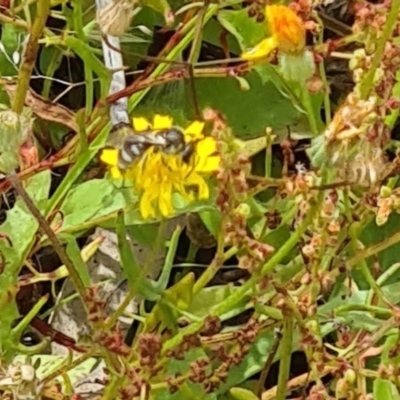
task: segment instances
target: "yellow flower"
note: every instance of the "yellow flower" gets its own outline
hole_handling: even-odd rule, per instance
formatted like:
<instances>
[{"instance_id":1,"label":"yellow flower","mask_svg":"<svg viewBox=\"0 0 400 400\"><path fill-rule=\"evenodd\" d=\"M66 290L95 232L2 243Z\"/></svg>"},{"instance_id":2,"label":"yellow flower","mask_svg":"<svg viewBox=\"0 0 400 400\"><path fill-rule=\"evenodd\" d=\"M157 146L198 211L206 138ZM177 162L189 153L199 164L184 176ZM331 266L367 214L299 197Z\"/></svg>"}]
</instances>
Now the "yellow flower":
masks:
<instances>
[{"instance_id":1,"label":"yellow flower","mask_svg":"<svg viewBox=\"0 0 400 400\"><path fill-rule=\"evenodd\" d=\"M282 5L267 5L265 11L271 36L268 38L263 40L252 49L243 53L242 58L246 60L255 60L264 59L275 49L279 49L279 52L299 54L303 52L305 45L305 29L303 21L301 19L293 10L286 6Z\"/></svg>"},{"instance_id":2,"label":"yellow flower","mask_svg":"<svg viewBox=\"0 0 400 400\"><path fill-rule=\"evenodd\" d=\"M194 142L195 150L189 162L184 162L181 156L177 154L166 154L153 147L148 148L141 158L124 171L118 170L118 149L103 149L101 156L101 160L110 167L111 178L117 179L123 177L133 183L135 192L139 195L139 208L144 220L161 214L164 218L174 214L173 200L173 194L177 193L189 202L199 199L201 200L209 198L209 188L203 176L217 170L219 166L220 158L216 153L216 141L210 137L203 137L204 122L194 121L184 131L185 143ZM152 124L144 118L133 118L134 131L140 132L148 130L162 130L172 128L173 120L169 116L155 115Z\"/></svg>"}]
</instances>

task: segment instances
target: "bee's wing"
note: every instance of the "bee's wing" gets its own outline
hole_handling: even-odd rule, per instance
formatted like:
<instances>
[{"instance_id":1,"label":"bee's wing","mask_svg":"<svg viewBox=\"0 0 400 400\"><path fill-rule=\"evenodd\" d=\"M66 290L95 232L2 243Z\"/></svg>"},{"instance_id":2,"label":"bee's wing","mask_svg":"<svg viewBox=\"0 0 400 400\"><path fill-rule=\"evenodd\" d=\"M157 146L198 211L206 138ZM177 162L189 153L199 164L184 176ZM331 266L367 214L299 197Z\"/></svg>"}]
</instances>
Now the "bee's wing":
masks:
<instances>
[{"instance_id":1,"label":"bee's wing","mask_svg":"<svg viewBox=\"0 0 400 400\"><path fill-rule=\"evenodd\" d=\"M166 146L167 142L164 136L155 131L148 130L148 131L135 132L131 126L127 124L120 124L112 128L107 143L110 147L120 148L124 143L128 142L132 145L139 144L144 144L150 146Z\"/></svg>"}]
</instances>

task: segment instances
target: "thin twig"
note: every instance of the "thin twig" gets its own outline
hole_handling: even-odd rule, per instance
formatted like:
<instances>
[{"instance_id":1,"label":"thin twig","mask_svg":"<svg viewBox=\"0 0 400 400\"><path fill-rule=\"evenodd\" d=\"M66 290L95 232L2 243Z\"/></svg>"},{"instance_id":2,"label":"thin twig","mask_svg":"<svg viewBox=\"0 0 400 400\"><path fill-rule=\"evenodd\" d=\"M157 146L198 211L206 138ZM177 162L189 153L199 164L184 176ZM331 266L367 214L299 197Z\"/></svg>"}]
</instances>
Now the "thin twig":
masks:
<instances>
[{"instance_id":1,"label":"thin twig","mask_svg":"<svg viewBox=\"0 0 400 400\"><path fill-rule=\"evenodd\" d=\"M27 193L21 184L15 172L12 172L9 176L9 180L16 191L20 196L29 210L38 222L40 231L45 235L47 235L54 249L61 261L67 267L69 276L77 291L83 299L85 295L86 291L83 283L73 264L67 255L61 243L53 231L48 223L40 213L40 212Z\"/></svg>"}]
</instances>

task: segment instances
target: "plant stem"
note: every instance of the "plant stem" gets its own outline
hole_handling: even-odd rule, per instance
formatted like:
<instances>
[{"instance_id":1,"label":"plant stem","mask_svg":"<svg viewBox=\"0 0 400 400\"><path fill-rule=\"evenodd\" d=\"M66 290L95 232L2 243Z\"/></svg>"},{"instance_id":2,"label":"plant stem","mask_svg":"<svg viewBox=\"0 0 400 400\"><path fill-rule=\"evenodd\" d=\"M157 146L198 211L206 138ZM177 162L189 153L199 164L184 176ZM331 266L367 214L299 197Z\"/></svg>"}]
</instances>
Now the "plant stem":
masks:
<instances>
[{"instance_id":1,"label":"plant stem","mask_svg":"<svg viewBox=\"0 0 400 400\"><path fill-rule=\"evenodd\" d=\"M307 116L310 126L313 135L316 136L318 135L318 124L316 119L314 110L312 102L311 95L306 85L302 83L301 88L301 96L302 104L307 112Z\"/></svg>"},{"instance_id":2,"label":"plant stem","mask_svg":"<svg viewBox=\"0 0 400 400\"><path fill-rule=\"evenodd\" d=\"M86 117L88 117L92 111L93 105L93 74L89 64L85 62L84 64L85 86L85 99L86 103L85 110ZM86 38L83 29L83 24L82 1L80 0L75 0L73 3L73 16L74 24L78 39L79 39L83 42L86 42Z\"/></svg>"},{"instance_id":3,"label":"plant stem","mask_svg":"<svg viewBox=\"0 0 400 400\"><path fill-rule=\"evenodd\" d=\"M218 315L221 315L233 308L237 303L243 299L249 289L251 289L260 275L264 276L268 274L296 245L306 230L310 225L314 217L319 210L320 201L316 201L318 202L312 206L307 215L295 232L291 236L274 255L269 260L262 268L260 274L255 275L251 278L216 308L214 312Z\"/></svg>"},{"instance_id":4,"label":"plant stem","mask_svg":"<svg viewBox=\"0 0 400 400\"><path fill-rule=\"evenodd\" d=\"M233 247L228 250L220 257L216 256L213 261L202 274L199 278L195 283L193 289L193 293L195 294L200 292L211 280L219 270L222 264L227 260L232 257L236 254L238 250L236 247Z\"/></svg>"},{"instance_id":5,"label":"plant stem","mask_svg":"<svg viewBox=\"0 0 400 400\"><path fill-rule=\"evenodd\" d=\"M16 341L19 341L20 337L28 326L32 319L38 315L41 309L48 300L49 298L49 294L45 294L47 295L42 296L32 308L27 315L24 316L23 319L19 322L17 326L13 328L12 333Z\"/></svg>"},{"instance_id":6,"label":"plant stem","mask_svg":"<svg viewBox=\"0 0 400 400\"><path fill-rule=\"evenodd\" d=\"M278 385L277 389L276 400L285 400L287 392L287 383L289 379L293 337L294 324L293 320L291 316L287 316L284 321L283 330L283 336L280 345L280 360L278 380Z\"/></svg>"},{"instance_id":7,"label":"plant stem","mask_svg":"<svg viewBox=\"0 0 400 400\"><path fill-rule=\"evenodd\" d=\"M195 17L185 25L182 29L181 34L185 34L179 42L171 50L165 57L165 59L171 61L176 59L189 44L193 38L195 34L195 32L197 17ZM133 111L150 89L149 87L139 92L130 97L128 105L129 112ZM154 70L148 78L154 78L162 74L167 71L170 66L168 63L160 63ZM203 20L203 24L206 24L209 19L217 12L219 8L219 4L212 4L208 9L205 14Z\"/></svg>"},{"instance_id":8,"label":"plant stem","mask_svg":"<svg viewBox=\"0 0 400 400\"><path fill-rule=\"evenodd\" d=\"M297 244L302 236L310 225L317 213L318 213L323 196L324 191L321 191L314 205L313 204L299 227L270 260L263 266L260 274L255 274L245 283L216 307L212 312L212 315L220 316L227 313L235 307L235 305L244 299L248 291L252 289L261 275L267 275ZM197 332L202 326L202 322L201 321L192 324L186 328L181 330L173 337L164 344L162 351L163 354L180 343L186 335Z\"/></svg>"},{"instance_id":9,"label":"plant stem","mask_svg":"<svg viewBox=\"0 0 400 400\"><path fill-rule=\"evenodd\" d=\"M31 29L28 42L23 56L23 60L19 69L16 92L12 104L12 110L18 114L21 114L25 101L26 94L29 87L30 80L36 61L39 48L39 40L42 35L50 8L50 0L39 0L37 4L37 10L34 22Z\"/></svg>"},{"instance_id":10,"label":"plant stem","mask_svg":"<svg viewBox=\"0 0 400 400\"><path fill-rule=\"evenodd\" d=\"M11 173L9 178L12 185L16 191L21 197L29 210L36 219L43 234L47 235L54 249L61 261L66 266L70 278L75 288L81 297L82 298L85 296L86 290L82 281L77 271L65 251L59 240L47 222L33 202L19 181L17 176L15 173ZM82 301L84 307L86 307L85 302Z\"/></svg>"},{"instance_id":11,"label":"plant stem","mask_svg":"<svg viewBox=\"0 0 400 400\"><path fill-rule=\"evenodd\" d=\"M357 264L361 260L368 258L382 251L391 246L400 242L400 232L397 232L390 237L381 241L354 254L348 261L348 266L351 267Z\"/></svg>"},{"instance_id":12,"label":"plant stem","mask_svg":"<svg viewBox=\"0 0 400 400\"><path fill-rule=\"evenodd\" d=\"M391 8L386 21L381 37L378 39L375 53L371 65L360 86L360 96L362 100L366 100L368 97L374 82L374 76L383 56L386 43L387 43L397 23L397 19L400 11L400 0L392 0Z\"/></svg>"}]
</instances>

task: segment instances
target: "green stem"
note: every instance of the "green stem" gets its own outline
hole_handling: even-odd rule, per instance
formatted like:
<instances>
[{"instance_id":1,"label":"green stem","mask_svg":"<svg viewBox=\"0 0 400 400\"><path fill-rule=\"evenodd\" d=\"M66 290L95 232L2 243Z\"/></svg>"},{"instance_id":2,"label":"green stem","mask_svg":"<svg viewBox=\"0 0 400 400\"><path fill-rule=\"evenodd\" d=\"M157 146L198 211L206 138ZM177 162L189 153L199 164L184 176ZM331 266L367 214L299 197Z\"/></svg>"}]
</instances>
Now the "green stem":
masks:
<instances>
[{"instance_id":1,"label":"green stem","mask_svg":"<svg viewBox=\"0 0 400 400\"><path fill-rule=\"evenodd\" d=\"M393 317L393 311L389 309L377 306L375 306L364 304L348 304L350 305L339 306L335 311L335 316L344 315L352 311L362 311L368 313L370 313L377 317L388 318Z\"/></svg>"},{"instance_id":2,"label":"green stem","mask_svg":"<svg viewBox=\"0 0 400 400\"><path fill-rule=\"evenodd\" d=\"M32 320L32 319L38 315L41 309L49 299L49 294L42 296L32 308L27 315L25 315L23 319L19 322L17 326L13 328L12 333L13 337L18 341L20 337L29 324Z\"/></svg>"},{"instance_id":3,"label":"green stem","mask_svg":"<svg viewBox=\"0 0 400 400\"><path fill-rule=\"evenodd\" d=\"M362 273L365 279L376 296L384 301L384 296L381 290L372 275L364 258L362 258L357 261L357 265ZM356 228L354 224L350 226L349 233L354 254L357 254L358 244ZM368 304L371 300L371 296L367 296L369 297Z\"/></svg>"},{"instance_id":4,"label":"green stem","mask_svg":"<svg viewBox=\"0 0 400 400\"><path fill-rule=\"evenodd\" d=\"M293 338L294 322L290 315L285 318L283 326L283 336L280 345L280 360L278 380L278 385L277 389L276 400L285 400L287 392L287 383L289 379L290 368Z\"/></svg>"},{"instance_id":5,"label":"green stem","mask_svg":"<svg viewBox=\"0 0 400 400\"><path fill-rule=\"evenodd\" d=\"M185 34L179 42L164 58L170 61L176 60L176 59L189 44L191 40L193 40L195 34L197 17L195 17L185 25L182 29L181 34ZM148 87L143 90L132 95L129 100L128 107L129 112L132 112L140 102L150 89L152 87ZM160 63L154 70L150 75L149 78L153 79L166 72L169 68L171 64L165 63ZM218 10L220 6L216 4L212 4L206 12L204 16L203 24L206 24L210 19Z\"/></svg>"},{"instance_id":6,"label":"green stem","mask_svg":"<svg viewBox=\"0 0 400 400\"><path fill-rule=\"evenodd\" d=\"M88 63L84 63L85 87L85 98L86 102L85 111L86 117L89 117L92 111L93 105L93 74L91 69ZM75 0L73 4L73 17L75 28L77 35L78 39L82 41L82 42L86 42L86 38L83 29L83 25L82 0Z\"/></svg>"},{"instance_id":7,"label":"green stem","mask_svg":"<svg viewBox=\"0 0 400 400\"><path fill-rule=\"evenodd\" d=\"M265 178L271 178L272 172L272 163L273 157L272 150L273 138L272 134L270 130L266 130L266 141L265 162L265 175L264 173Z\"/></svg>"},{"instance_id":8,"label":"green stem","mask_svg":"<svg viewBox=\"0 0 400 400\"><path fill-rule=\"evenodd\" d=\"M68 256L64 248L46 220L42 215L27 193L18 179L17 175L15 173L11 173L9 177L11 184L22 199L29 210L37 221L39 225L40 230L43 234L47 235L55 251L63 264L67 267L70 279L82 299L83 299L86 293L85 287L73 263ZM83 302L85 309L87 305Z\"/></svg>"},{"instance_id":9,"label":"green stem","mask_svg":"<svg viewBox=\"0 0 400 400\"><path fill-rule=\"evenodd\" d=\"M50 0L39 0L37 4L37 11L33 25L29 35L29 39L23 56L23 60L19 70L17 83L17 87L12 104L12 110L18 114L22 112L25 101L25 99L31 77L36 61L39 48L39 40L42 35L50 8Z\"/></svg>"},{"instance_id":10,"label":"green stem","mask_svg":"<svg viewBox=\"0 0 400 400\"><path fill-rule=\"evenodd\" d=\"M219 270L222 264L227 260L232 257L236 254L238 250L236 247L232 247L223 254L221 258L216 256L211 264L207 268L195 283L193 289L193 293L195 294L200 292L211 280Z\"/></svg>"},{"instance_id":11,"label":"green stem","mask_svg":"<svg viewBox=\"0 0 400 400\"><path fill-rule=\"evenodd\" d=\"M324 62L320 62L319 65L319 70L321 79L324 85L325 90L324 97L324 103L325 115L326 125L329 125L331 118L331 106L329 94L330 88L329 90L329 85L326 74ZM324 45L324 29L321 29L318 38L318 44L322 46ZM318 22L321 27L324 27L324 24L322 20L319 16L317 12L313 13L313 18Z\"/></svg>"},{"instance_id":12,"label":"green stem","mask_svg":"<svg viewBox=\"0 0 400 400\"><path fill-rule=\"evenodd\" d=\"M292 235L270 260L262 267L261 274L254 275L245 283L216 307L212 312L213 315L220 316L235 308L236 305L244 299L247 294L254 286L261 275L265 275L272 271L279 262L283 260L286 255L297 245L300 239L312 222L319 210L322 198L323 192L321 191L315 204L310 209L306 216L298 228ZM162 351L163 354L180 343L186 335L196 333L202 326L202 322L196 322L184 329L180 330L178 334L173 337L164 344Z\"/></svg>"},{"instance_id":13,"label":"green stem","mask_svg":"<svg viewBox=\"0 0 400 400\"><path fill-rule=\"evenodd\" d=\"M291 236L269 260L262 268L260 275L264 276L271 272L279 262L281 262L298 243L302 236L310 225L313 219L319 210L320 200L318 200L311 208L299 227L297 229ZM217 315L221 315L233 308L236 304L240 302L246 294L254 285L259 277L257 273L257 277L253 276L214 310Z\"/></svg>"},{"instance_id":14,"label":"green stem","mask_svg":"<svg viewBox=\"0 0 400 400\"><path fill-rule=\"evenodd\" d=\"M307 117L310 125L311 130L314 136L317 136L319 132L318 131L318 124L316 119L314 110L312 102L311 95L306 85L304 84L305 85L301 85L301 94L302 104L304 107L307 113Z\"/></svg>"},{"instance_id":15,"label":"green stem","mask_svg":"<svg viewBox=\"0 0 400 400\"><path fill-rule=\"evenodd\" d=\"M362 100L366 100L368 97L374 82L374 78L377 68L378 68L384 53L385 46L389 39L396 25L400 10L400 0L392 0L390 12L389 13L381 36L378 40L374 57L368 71L360 85L360 96Z\"/></svg>"},{"instance_id":16,"label":"green stem","mask_svg":"<svg viewBox=\"0 0 400 400\"><path fill-rule=\"evenodd\" d=\"M376 282L380 287L384 285L385 282L396 273L400 268L400 263L396 263L392 265L379 276Z\"/></svg>"}]
</instances>

